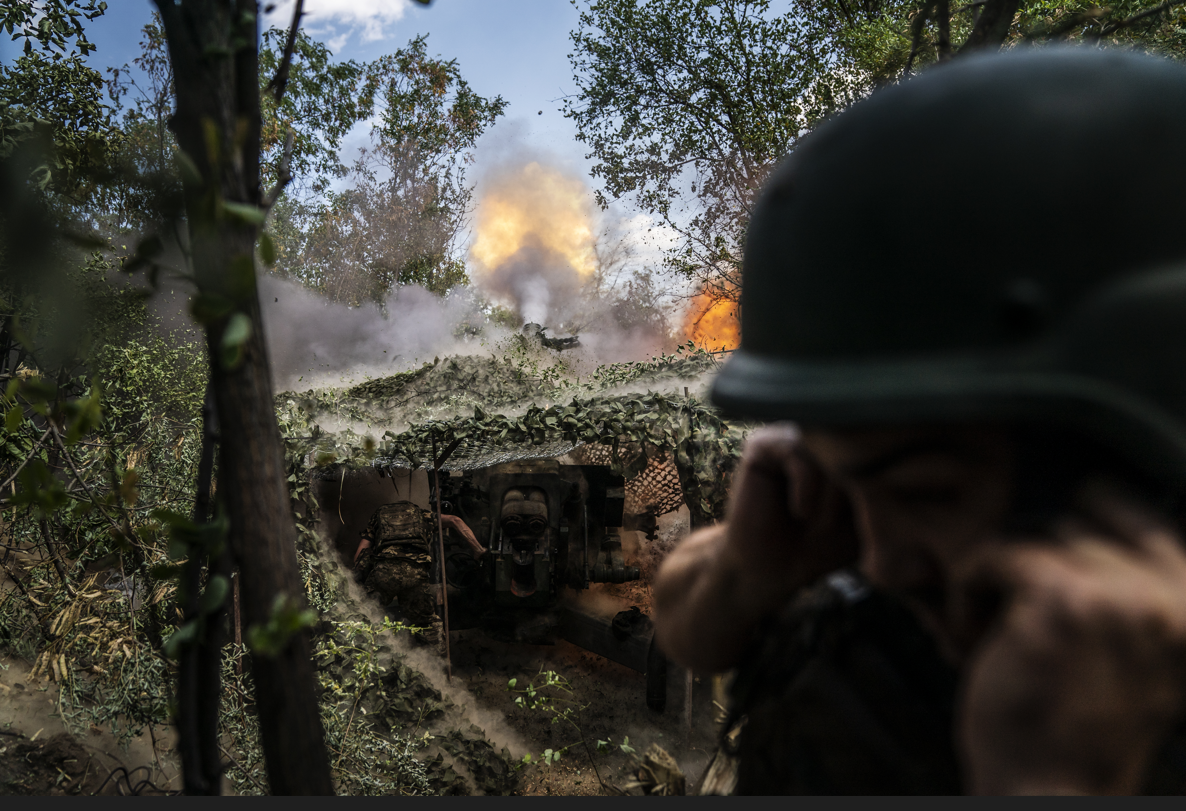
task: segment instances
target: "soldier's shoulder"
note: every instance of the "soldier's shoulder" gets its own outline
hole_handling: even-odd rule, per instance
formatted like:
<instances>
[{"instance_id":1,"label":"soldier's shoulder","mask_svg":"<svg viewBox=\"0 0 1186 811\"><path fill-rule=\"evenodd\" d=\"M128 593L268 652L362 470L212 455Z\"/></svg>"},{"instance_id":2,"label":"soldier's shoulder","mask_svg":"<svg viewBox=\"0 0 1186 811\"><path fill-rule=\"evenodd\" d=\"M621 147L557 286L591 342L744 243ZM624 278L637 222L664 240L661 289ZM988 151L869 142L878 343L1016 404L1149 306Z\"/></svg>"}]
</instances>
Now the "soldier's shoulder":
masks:
<instances>
[{"instance_id":1,"label":"soldier's shoulder","mask_svg":"<svg viewBox=\"0 0 1186 811\"><path fill-rule=\"evenodd\" d=\"M410 517L419 517L422 511L415 503L408 501L397 501L381 505L372 513L369 524L373 526L396 519L405 521Z\"/></svg>"}]
</instances>

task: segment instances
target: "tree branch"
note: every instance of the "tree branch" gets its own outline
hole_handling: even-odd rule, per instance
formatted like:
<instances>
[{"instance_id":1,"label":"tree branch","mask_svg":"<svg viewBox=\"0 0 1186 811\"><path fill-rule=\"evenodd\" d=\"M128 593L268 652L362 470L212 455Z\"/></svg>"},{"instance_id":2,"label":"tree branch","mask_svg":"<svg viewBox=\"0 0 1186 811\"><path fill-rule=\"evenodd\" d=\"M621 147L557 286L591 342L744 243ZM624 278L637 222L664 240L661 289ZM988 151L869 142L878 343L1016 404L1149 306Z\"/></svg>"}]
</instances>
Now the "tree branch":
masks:
<instances>
[{"instance_id":1,"label":"tree branch","mask_svg":"<svg viewBox=\"0 0 1186 811\"><path fill-rule=\"evenodd\" d=\"M109 514L101 503L96 498L80 472L59 433L51 422L50 429L76 479L82 487L88 498L99 510L102 515L107 519L113 529L143 556L144 551L139 541L113 518Z\"/></svg>"},{"instance_id":2,"label":"tree branch","mask_svg":"<svg viewBox=\"0 0 1186 811\"><path fill-rule=\"evenodd\" d=\"M939 0L927 0L919 10L912 22L911 31L912 46L903 73L908 76L911 74L913 64L921 47L922 35L926 24L936 5Z\"/></svg>"},{"instance_id":3,"label":"tree branch","mask_svg":"<svg viewBox=\"0 0 1186 811\"><path fill-rule=\"evenodd\" d=\"M67 593L72 597L76 596L76 592L71 586L66 572L56 547L56 542L53 538L48 526L48 520L42 519L39 523L42 535L46 545L46 550L50 557L53 566Z\"/></svg>"},{"instance_id":4,"label":"tree branch","mask_svg":"<svg viewBox=\"0 0 1186 811\"><path fill-rule=\"evenodd\" d=\"M1151 9L1146 10L1130 17L1107 26L1106 26L1099 36L1106 36L1111 34L1118 30L1129 26L1141 20L1161 13L1176 5L1182 4L1185 0L1167 0L1167 1Z\"/></svg>"},{"instance_id":5,"label":"tree branch","mask_svg":"<svg viewBox=\"0 0 1186 811\"><path fill-rule=\"evenodd\" d=\"M294 142L294 132L290 129L287 134L281 159L278 166L278 174L276 183L264 198L262 207L266 211L272 208L280 195L293 178L291 170L291 159Z\"/></svg>"},{"instance_id":6,"label":"tree branch","mask_svg":"<svg viewBox=\"0 0 1186 811\"><path fill-rule=\"evenodd\" d=\"M0 492L8 488L11 483L15 480L21 471L33 457L44 441L50 434L52 428L47 428L31 449L29 454L21 464L17 468L10 477L0 484ZM4 503L8 503L6 499Z\"/></svg>"},{"instance_id":7,"label":"tree branch","mask_svg":"<svg viewBox=\"0 0 1186 811\"><path fill-rule=\"evenodd\" d=\"M290 70L299 28L300 20L303 15L304 0L296 0L293 17L282 58L276 73L267 85L266 90L272 91L275 100L278 104L285 93L289 79Z\"/></svg>"},{"instance_id":8,"label":"tree branch","mask_svg":"<svg viewBox=\"0 0 1186 811\"><path fill-rule=\"evenodd\" d=\"M1036 28L1025 34L1023 39L1030 41L1039 38L1048 38L1059 37L1067 33L1077 26L1097 18L1105 16L1111 13L1111 9L1106 7L1096 7L1082 12L1070 15L1055 25ZM1171 0L1175 2L1182 2L1182 0Z\"/></svg>"},{"instance_id":9,"label":"tree branch","mask_svg":"<svg viewBox=\"0 0 1186 811\"><path fill-rule=\"evenodd\" d=\"M989 0L984 5L971 33L959 50L959 53L971 52L979 48L994 45L999 46L1004 42L1019 6L1019 0Z\"/></svg>"},{"instance_id":10,"label":"tree branch","mask_svg":"<svg viewBox=\"0 0 1186 811\"><path fill-rule=\"evenodd\" d=\"M938 33L938 58L940 62L945 61L951 57L950 26L951 21L949 0L938 0L935 14Z\"/></svg>"}]
</instances>

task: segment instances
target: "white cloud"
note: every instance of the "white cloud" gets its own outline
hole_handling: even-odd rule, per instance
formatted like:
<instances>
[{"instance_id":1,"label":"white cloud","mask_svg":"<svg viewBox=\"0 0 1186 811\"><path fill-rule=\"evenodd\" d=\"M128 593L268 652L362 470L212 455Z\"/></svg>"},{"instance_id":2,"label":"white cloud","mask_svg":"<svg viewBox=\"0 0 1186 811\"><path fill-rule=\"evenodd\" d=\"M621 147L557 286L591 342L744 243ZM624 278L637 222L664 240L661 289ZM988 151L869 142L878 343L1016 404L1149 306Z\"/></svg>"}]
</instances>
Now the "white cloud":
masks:
<instances>
[{"instance_id":1,"label":"white cloud","mask_svg":"<svg viewBox=\"0 0 1186 811\"><path fill-rule=\"evenodd\" d=\"M302 27L309 33L325 41L333 51L338 52L352 36L359 35L363 41L375 41L389 37L389 27L403 18L412 0L306 0ZM271 13L265 14L265 21L267 25L285 28L290 25L294 0L279 0Z\"/></svg>"}]
</instances>

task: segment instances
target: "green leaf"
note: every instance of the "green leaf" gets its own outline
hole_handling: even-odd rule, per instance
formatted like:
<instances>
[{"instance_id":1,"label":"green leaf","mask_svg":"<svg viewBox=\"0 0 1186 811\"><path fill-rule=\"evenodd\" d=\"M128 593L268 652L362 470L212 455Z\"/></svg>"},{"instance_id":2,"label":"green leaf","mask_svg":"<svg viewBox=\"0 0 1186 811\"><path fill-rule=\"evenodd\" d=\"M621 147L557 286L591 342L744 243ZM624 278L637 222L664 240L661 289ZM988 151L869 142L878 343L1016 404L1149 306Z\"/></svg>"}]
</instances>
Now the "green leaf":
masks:
<instances>
[{"instance_id":1,"label":"green leaf","mask_svg":"<svg viewBox=\"0 0 1186 811\"><path fill-rule=\"evenodd\" d=\"M190 310L195 319L201 323L205 324L226 316L231 313L234 307L233 303L225 297L217 294L200 294L191 303Z\"/></svg>"},{"instance_id":2,"label":"green leaf","mask_svg":"<svg viewBox=\"0 0 1186 811\"><path fill-rule=\"evenodd\" d=\"M19 406L14 406L5 414L5 425L6 431L10 434L14 434L19 431L25 420L23 409Z\"/></svg>"},{"instance_id":3,"label":"green leaf","mask_svg":"<svg viewBox=\"0 0 1186 811\"><path fill-rule=\"evenodd\" d=\"M223 606L230 587L229 579L222 575L215 575L208 583L199 600L199 611L203 614L210 614L215 612Z\"/></svg>"},{"instance_id":4,"label":"green leaf","mask_svg":"<svg viewBox=\"0 0 1186 811\"><path fill-rule=\"evenodd\" d=\"M149 574L153 579L165 581L171 581L176 579L181 575L182 567L176 564L157 564L149 568Z\"/></svg>"},{"instance_id":5,"label":"green leaf","mask_svg":"<svg viewBox=\"0 0 1186 811\"><path fill-rule=\"evenodd\" d=\"M245 313L237 312L229 320L224 330L221 342L222 358L224 365L229 369L235 369L241 364L244 356L245 346L252 334L252 321Z\"/></svg>"},{"instance_id":6,"label":"green leaf","mask_svg":"<svg viewBox=\"0 0 1186 811\"><path fill-rule=\"evenodd\" d=\"M47 381L40 377L30 377L24 381L21 387L21 394L31 401L36 402L46 402L52 400L56 397L58 390L57 385L51 381Z\"/></svg>"},{"instance_id":7,"label":"green leaf","mask_svg":"<svg viewBox=\"0 0 1186 811\"><path fill-rule=\"evenodd\" d=\"M264 625L255 625L248 629L248 645L258 655L271 657L282 651L288 644L293 635L317 623L317 613L308 609L300 610L296 601L283 594L279 594L273 603L272 610L268 620Z\"/></svg>"},{"instance_id":8,"label":"green leaf","mask_svg":"<svg viewBox=\"0 0 1186 811\"><path fill-rule=\"evenodd\" d=\"M195 162L184 152L179 149L174 152L176 158L180 175L184 184L193 188L200 187L204 183L200 172Z\"/></svg>"},{"instance_id":9,"label":"green leaf","mask_svg":"<svg viewBox=\"0 0 1186 811\"><path fill-rule=\"evenodd\" d=\"M267 232L261 232L259 240L259 246L260 256L263 262L268 265L274 265L276 261L276 250L274 242L271 237Z\"/></svg>"},{"instance_id":10,"label":"green leaf","mask_svg":"<svg viewBox=\"0 0 1186 811\"><path fill-rule=\"evenodd\" d=\"M192 620L184 624L165 641L162 651L167 658L176 660L180 652L194 642L198 634L200 624L198 620Z\"/></svg>"},{"instance_id":11,"label":"green leaf","mask_svg":"<svg viewBox=\"0 0 1186 811\"><path fill-rule=\"evenodd\" d=\"M225 213L235 219L237 219L246 224L256 226L262 226L266 219L266 212L262 209L254 205L239 203L228 201L222 201L222 207Z\"/></svg>"}]
</instances>

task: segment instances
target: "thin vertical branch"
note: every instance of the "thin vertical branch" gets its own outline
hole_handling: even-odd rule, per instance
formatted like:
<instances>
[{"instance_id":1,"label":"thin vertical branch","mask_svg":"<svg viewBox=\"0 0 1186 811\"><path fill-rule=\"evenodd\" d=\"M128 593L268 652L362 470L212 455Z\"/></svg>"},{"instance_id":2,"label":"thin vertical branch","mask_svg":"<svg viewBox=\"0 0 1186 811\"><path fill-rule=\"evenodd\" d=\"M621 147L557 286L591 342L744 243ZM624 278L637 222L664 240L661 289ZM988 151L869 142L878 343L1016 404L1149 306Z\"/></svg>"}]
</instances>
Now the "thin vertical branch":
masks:
<instances>
[{"instance_id":1,"label":"thin vertical branch","mask_svg":"<svg viewBox=\"0 0 1186 811\"><path fill-rule=\"evenodd\" d=\"M206 618L200 637L181 652L179 663L179 702L177 722L184 791L187 795L219 795L222 769L217 746L218 695L220 690L219 659L221 651L219 613ZM206 524L209 518L215 444L218 438L212 391L208 383L203 409L203 435L193 519L196 525ZM178 592L184 622L199 621L199 593L205 554L192 546L183 569L181 586ZM213 576L219 566L211 559L208 574Z\"/></svg>"},{"instance_id":2,"label":"thin vertical branch","mask_svg":"<svg viewBox=\"0 0 1186 811\"><path fill-rule=\"evenodd\" d=\"M927 0L920 8L912 22L912 46L904 70L905 75L911 75L913 65L920 49L925 26L935 7L938 0Z\"/></svg>"},{"instance_id":3,"label":"thin vertical branch","mask_svg":"<svg viewBox=\"0 0 1186 811\"><path fill-rule=\"evenodd\" d=\"M266 90L271 91L276 102L280 102L287 88L300 22L303 12L304 0L296 0L293 17L282 58L275 74L268 84Z\"/></svg>"},{"instance_id":4,"label":"thin vertical branch","mask_svg":"<svg viewBox=\"0 0 1186 811\"><path fill-rule=\"evenodd\" d=\"M438 545L440 580L440 590L442 609L442 626L443 642L445 654L447 682L451 682L451 661L449 633L449 621L446 568L446 560L441 513L442 494L440 487L439 470L444 458L448 456L456 446L457 442L451 444L446 454L441 457L436 456L436 441L434 436L432 443L432 450L434 462L433 470L436 493L436 514L438 534Z\"/></svg>"},{"instance_id":5,"label":"thin vertical branch","mask_svg":"<svg viewBox=\"0 0 1186 811\"><path fill-rule=\"evenodd\" d=\"M950 25L950 0L937 0L935 15L938 37L937 49L939 62L947 61L951 56Z\"/></svg>"}]
</instances>

